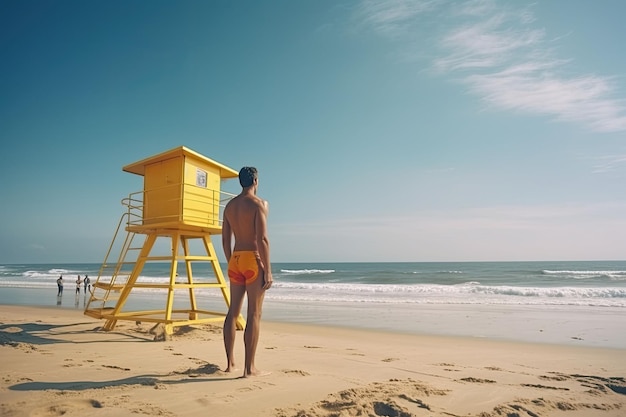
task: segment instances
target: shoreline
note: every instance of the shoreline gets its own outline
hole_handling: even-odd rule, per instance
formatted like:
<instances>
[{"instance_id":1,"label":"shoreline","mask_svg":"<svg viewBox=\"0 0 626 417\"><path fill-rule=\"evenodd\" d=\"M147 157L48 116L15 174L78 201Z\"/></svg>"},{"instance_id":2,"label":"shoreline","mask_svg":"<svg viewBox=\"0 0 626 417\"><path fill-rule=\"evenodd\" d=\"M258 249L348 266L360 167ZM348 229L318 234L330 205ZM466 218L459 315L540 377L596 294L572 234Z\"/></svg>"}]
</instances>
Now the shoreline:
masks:
<instances>
[{"instance_id":1,"label":"shoreline","mask_svg":"<svg viewBox=\"0 0 626 417\"><path fill-rule=\"evenodd\" d=\"M623 330L623 325L626 321L626 310L617 307L552 305L548 306L530 305L434 304L396 304L321 302L293 302L267 299L264 306L263 321L268 322L317 325L331 327L389 332L414 335L464 336L473 338L573 346L604 347L626 350L626 334ZM62 303L57 306L56 290L6 287L0 291L0 305L15 305L29 307L46 307L79 312L81 316L88 298L83 294L66 293L62 298ZM145 294L139 294L128 305L127 311L163 308L164 300L156 300ZM202 300L202 306L211 311L226 311L223 300L217 297Z\"/></svg>"},{"instance_id":2,"label":"shoreline","mask_svg":"<svg viewBox=\"0 0 626 417\"><path fill-rule=\"evenodd\" d=\"M626 349L540 344L458 336L421 335L307 324L263 322L256 365L272 374L258 378L245 378L222 372L225 361L220 325L183 326L165 342L155 342L148 323L119 322L113 332L100 331L101 321L87 317L78 311L46 307L2 306L0 314L0 363L5 375L0 384L0 414L9 417L36 416L124 416L149 415L176 416L239 416L320 417L365 415L493 417L507 415L619 417L626 411ZM235 354L239 365L243 359L242 332L238 332Z\"/></svg>"}]
</instances>

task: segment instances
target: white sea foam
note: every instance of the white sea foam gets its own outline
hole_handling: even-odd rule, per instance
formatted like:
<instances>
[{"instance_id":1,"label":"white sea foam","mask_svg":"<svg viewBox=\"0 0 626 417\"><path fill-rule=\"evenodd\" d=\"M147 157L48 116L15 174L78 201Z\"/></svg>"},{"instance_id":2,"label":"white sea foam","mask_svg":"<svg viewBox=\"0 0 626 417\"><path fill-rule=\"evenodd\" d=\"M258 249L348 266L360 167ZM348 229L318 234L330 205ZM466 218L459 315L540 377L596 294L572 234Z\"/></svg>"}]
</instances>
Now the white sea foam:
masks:
<instances>
[{"instance_id":1,"label":"white sea foam","mask_svg":"<svg viewBox=\"0 0 626 417\"><path fill-rule=\"evenodd\" d=\"M607 277L613 280L626 280L626 271L620 270L543 270L542 273L546 275L551 275L571 278L574 279L587 279L597 277Z\"/></svg>"},{"instance_id":2,"label":"white sea foam","mask_svg":"<svg viewBox=\"0 0 626 417\"><path fill-rule=\"evenodd\" d=\"M590 270L589 271L585 270L543 270L542 272L546 274L560 274L575 275L579 274L584 275L605 275L609 274L622 275L626 275L626 271L616 270L615 271L611 270L600 270L596 271Z\"/></svg>"},{"instance_id":3,"label":"white sea foam","mask_svg":"<svg viewBox=\"0 0 626 417\"><path fill-rule=\"evenodd\" d=\"M72 273L72 271L67 269L53 268L48 271L48 273L53 275L66 274Z\"/></svg>"},{"instance_id":4,"label":"white sea foam","mask_svg":"<svg viewBox=\"0 0 626 417\"><path fill-rule=\"evenodd\" d=\"M315 269L290 270L288 269L282 269L280 270L282 273L289 274L297 275L308 274L328 274L333 273L336 271L332 269L327 270Z\"/></svg>"},{"instance_id":5,"label":"white sea foam","mask_svg":"<svg viewBox=\"0 0 626 417\"><path fill-rule=\"evenodd\" d=\"M583 287L534 287L488 286L473 282L456 285L438 285L432 284L410 285L402 285L326 283L307 283L275 282L273 290L267 293L267 297L273 299L299 301L352 302L368 302L398 304L476 304L581 305L614 306L626 307L626 288L603 287L599 288Z\"/></svg>"}]
</instances>

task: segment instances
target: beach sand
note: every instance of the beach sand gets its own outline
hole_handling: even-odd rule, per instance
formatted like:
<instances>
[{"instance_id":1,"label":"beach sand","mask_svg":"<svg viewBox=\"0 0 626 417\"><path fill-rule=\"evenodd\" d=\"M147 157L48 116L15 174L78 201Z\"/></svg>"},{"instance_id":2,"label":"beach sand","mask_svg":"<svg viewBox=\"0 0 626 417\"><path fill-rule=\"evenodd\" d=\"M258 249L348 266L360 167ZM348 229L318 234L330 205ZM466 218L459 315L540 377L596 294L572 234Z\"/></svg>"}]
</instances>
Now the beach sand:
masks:
<instances>
[{"instance_id":1,"label":"beach sand","mask_svg":"<svg viewBox=\"0 0 626 417\"><path fill-rule=\"evenodd\" d=\"M181 326L167 341L157 341L149 323L120 322L112 332L101 331L102 321L86 317L78 310L17 306L0 306L0 415L5 416L271 416L291 417L320 416L508 416L626 416L626 349L515 342L481 338L418 335L310 325L264 322L257 357L257 367L272 373L265 377L243 378L222 372L225 362L220 325ZM238 332L236 356L240 364L243 360L243 332Z\"/></svg>"}]
</instances>

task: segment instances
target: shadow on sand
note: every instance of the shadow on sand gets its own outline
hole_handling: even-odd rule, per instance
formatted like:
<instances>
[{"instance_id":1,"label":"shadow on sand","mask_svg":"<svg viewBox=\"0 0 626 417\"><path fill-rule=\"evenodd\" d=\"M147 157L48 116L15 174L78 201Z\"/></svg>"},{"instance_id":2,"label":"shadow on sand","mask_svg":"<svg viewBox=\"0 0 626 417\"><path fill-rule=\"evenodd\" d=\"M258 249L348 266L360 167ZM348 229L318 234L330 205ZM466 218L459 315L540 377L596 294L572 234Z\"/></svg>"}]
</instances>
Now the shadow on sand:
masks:
<instances>
[{"instance_id":1,"label":"shadow on sand","mask_svg":"<svg viewBox=\"0 0 626 417\"><path fill-rule=\"evenodd\" d=\"M26 382L13 385L7 388L14 391L38 391L53 390L74 391L134 385L151 386L180 384L198 382L213 382L237 379L242 378L241 376L233 376L221 371L216 364L207 363L197 368L191 368L185 371L179 372L173 372L166 375L139 375L115 380L101 381L78 381L56 382ZM214 375L217 377L207 378L201 376L208 376Z\"/></svg>"}]
</instances>

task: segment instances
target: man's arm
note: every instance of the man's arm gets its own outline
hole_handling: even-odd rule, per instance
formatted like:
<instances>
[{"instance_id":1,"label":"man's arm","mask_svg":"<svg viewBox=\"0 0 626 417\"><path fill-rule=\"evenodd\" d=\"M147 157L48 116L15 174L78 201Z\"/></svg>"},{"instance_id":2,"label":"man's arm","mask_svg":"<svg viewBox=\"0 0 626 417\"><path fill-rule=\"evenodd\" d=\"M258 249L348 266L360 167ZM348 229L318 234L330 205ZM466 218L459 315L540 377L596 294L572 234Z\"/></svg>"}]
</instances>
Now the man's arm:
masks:
<instances>
[{"instance_id":1,"label":"man's arm","mask_svg":"<svg viewBox=\"0 0 626 417\"><path fill-rule=\"evenodd\" d=\"M226 262L229 262L232 252L232 230L229 222L225 214L224 215L222 229L222 244L224 253L226 258Z\"/></svg>"},{"instance_id":2,"label":"man's arm","mask_svg":"<svg viewBox=\"0 0 626 417\"><path fill-rule=\"evenodd\" d=\"M259 207L257 214L255 217L255 227L257 243L260 259L264 269L264 280L265 280L263 288L268 289L271 287L273 280L270 259L270 248L269 239L267 233L267 205L264 201Z\"/></svg>"}]
</instances>

